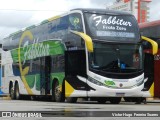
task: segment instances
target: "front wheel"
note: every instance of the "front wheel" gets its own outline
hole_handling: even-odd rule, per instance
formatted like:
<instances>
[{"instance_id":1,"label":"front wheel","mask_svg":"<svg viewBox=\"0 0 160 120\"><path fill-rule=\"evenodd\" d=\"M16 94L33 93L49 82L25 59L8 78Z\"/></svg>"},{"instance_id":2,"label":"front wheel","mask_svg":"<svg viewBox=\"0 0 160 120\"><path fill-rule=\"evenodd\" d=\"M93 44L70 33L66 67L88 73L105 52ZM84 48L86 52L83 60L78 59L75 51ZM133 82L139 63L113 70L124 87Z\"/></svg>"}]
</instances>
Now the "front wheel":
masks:
<instances>
[{"instance_id":1,"label":"front wheel","mask_svg":"<svg viewBox=\"0 0 160 120\"><path fill-rule=\"evenodd\" d=\"M53 88L54 92L53 95L54 93L53 98L54 96L53 100L54 98L56 102L64 102L65 98L64 100L64 94L62 86L60 86L58 81L57 82L56 80L55 85L53 85L54 87Z\"/></svg>"},{"instance_id":2,"label":"front wheel","mask_svg":"<svg viewBox=\"0 0 160 120\"><path fill-rule=\"evenodd\" d=\"M121 97L113 97L111 98L110 99L110 103L113 104L119 104L121 101Z\"/></svg>"},{"instance_id":3,"label":"front wheel","mask_svg":"<svg viewBox=\"0 0 160 120\"><path fill-rule=\"evenodd\" d=\"M107 99L108 98L98 98L97 102L101 104L102 104L106 103Z\"/></svg>"}]
</instances>

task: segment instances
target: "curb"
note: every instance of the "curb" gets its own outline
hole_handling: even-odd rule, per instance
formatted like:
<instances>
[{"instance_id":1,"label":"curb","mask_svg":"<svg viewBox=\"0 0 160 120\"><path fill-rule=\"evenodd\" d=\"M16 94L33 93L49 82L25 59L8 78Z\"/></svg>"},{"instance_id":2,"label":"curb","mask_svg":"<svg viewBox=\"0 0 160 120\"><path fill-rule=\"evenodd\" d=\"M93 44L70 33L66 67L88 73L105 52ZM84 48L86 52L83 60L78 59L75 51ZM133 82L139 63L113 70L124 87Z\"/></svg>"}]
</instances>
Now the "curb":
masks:
<instances>
[{"instance_id":1,"label":"curb","mask_svg":"<svg viewBox=\"0 0 160 120\"><path fill-rule=\"evenodd\" d=\"M148 98L146 99L147 103L160 103L160 99L158 98Z\"/></svg>"}]
</instances>

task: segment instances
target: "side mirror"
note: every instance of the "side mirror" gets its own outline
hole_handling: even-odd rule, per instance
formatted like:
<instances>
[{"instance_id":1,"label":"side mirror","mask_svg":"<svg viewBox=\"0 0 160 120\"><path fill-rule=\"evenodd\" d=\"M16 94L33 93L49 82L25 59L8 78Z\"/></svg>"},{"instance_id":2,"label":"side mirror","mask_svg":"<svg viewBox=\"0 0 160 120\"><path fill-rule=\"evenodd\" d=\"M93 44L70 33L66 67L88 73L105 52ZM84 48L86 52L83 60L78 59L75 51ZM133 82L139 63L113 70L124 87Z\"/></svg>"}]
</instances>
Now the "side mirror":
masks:
<instances>
[{"instance_id":1,"label":"side mirror","mask_svg":"<svg viewBox=\"0 0 160 120\"><path fill-rule=\"evenodd\" d=\"M87 49L89 52L93 52L93 44L92 40L89 36L84 33L76 31L70 30L71 32L81 37L81 39L82 37L85 42Z\"/></svg>"},{"instance_id":2,"label":"side mirror","mask_svg":"<svg viewBox=\"0 0 160 120\"><path fill-rule=\"evenodd\" d=\"M149 41L147 42L151 43L152 47L152 53L153 55L157 54L158 50L158 44L153 40L144 36L141 36L142 40Z\"/></svg>"}]
</instances>

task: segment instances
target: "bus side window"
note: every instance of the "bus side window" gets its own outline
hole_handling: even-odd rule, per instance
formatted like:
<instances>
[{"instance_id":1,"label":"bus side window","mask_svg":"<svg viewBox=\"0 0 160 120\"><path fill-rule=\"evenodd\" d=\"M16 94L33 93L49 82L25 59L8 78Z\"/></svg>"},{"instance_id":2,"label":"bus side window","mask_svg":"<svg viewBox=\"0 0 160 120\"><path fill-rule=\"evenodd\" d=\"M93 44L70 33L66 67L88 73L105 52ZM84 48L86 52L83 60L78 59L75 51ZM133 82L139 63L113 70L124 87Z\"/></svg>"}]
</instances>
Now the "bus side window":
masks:
<instances>
[{"instance_id":1,"label":"bus side window","mask_svg":"<svg viewBox=\"0 0 160 120\"><path fill-rule=\"evenodd\" d=\"M80 36L73 34L75 33L70 32L68 35L68 43L66 45L69 51L70 50L77 50L81 48L82 48L82 43L81 42L82 40Z\"/></svg>"},{"instance_id":2,"label":"bus side window","mask_svg":"<svg viewBox=\"0 0 160 120\"><path fill-rule=\"evenodd\" d=\"M51 71L55 73L58 72L64 72L64 55L55 55L57 56L52 56L52 66Z\"/></svg>"},{"instance_id":3,"label":"bus side window","mask_svg":"<svg viewBox=\"0 0 160 120\"><path fill-rule=\"evenodd\" d=\"M32 73L38 74L39 72L40 74L40 59L38 58L32 60L32 65L30 65L30 68L32 66Z\"/></svg>"},{"instance_id":4,"label":"bus side window","mask_svg":"<svg viewBox=\"0 0 160 120\"><path fill-rule=\"evenodd\" d=\"M55 39L61 39L65 41L66 41L68 30L69 23L68 20L69 19L68 15L66 16L64 16L52 21L52 22L48 24L49 33L51 34L48 35L49 39L57 38Z\"/></svg>"},{"instance_id":5,"label":"bus side window","mask_svg":"<svg viewBox=\"0 0 160 120\"><path fill-rule=\"evenodd\" d=\"M13 62L12 67L14 76L19 76L20 75L19 64L18 62L14 63Z\"/></svg>"}]
</instances>

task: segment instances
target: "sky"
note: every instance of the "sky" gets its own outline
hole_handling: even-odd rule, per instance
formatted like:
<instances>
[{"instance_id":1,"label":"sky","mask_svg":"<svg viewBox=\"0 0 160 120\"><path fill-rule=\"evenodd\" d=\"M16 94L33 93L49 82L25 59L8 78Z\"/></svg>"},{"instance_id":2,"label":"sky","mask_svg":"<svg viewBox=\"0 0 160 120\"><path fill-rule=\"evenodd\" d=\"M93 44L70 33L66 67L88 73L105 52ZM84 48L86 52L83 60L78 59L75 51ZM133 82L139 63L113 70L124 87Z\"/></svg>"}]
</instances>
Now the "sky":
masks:
<instances>
[{"instance_id":1,"label":"sky","mask_svg":"<svg viewBox=\"0 0 160 120\"><path fill-rule=\"evenodd\" d=\"M0 40L12 33L34 24L37 24L44 20L54 16L57 15L64 13L70 10L70 9L79 8L103 8L105 9L108 4L112 4L115 0L2 0L0 6ZM152 3L150 3L150 21L156 20L160 19L160 2L157 0L152 0Z\"/></svg>"}]
</instances>

